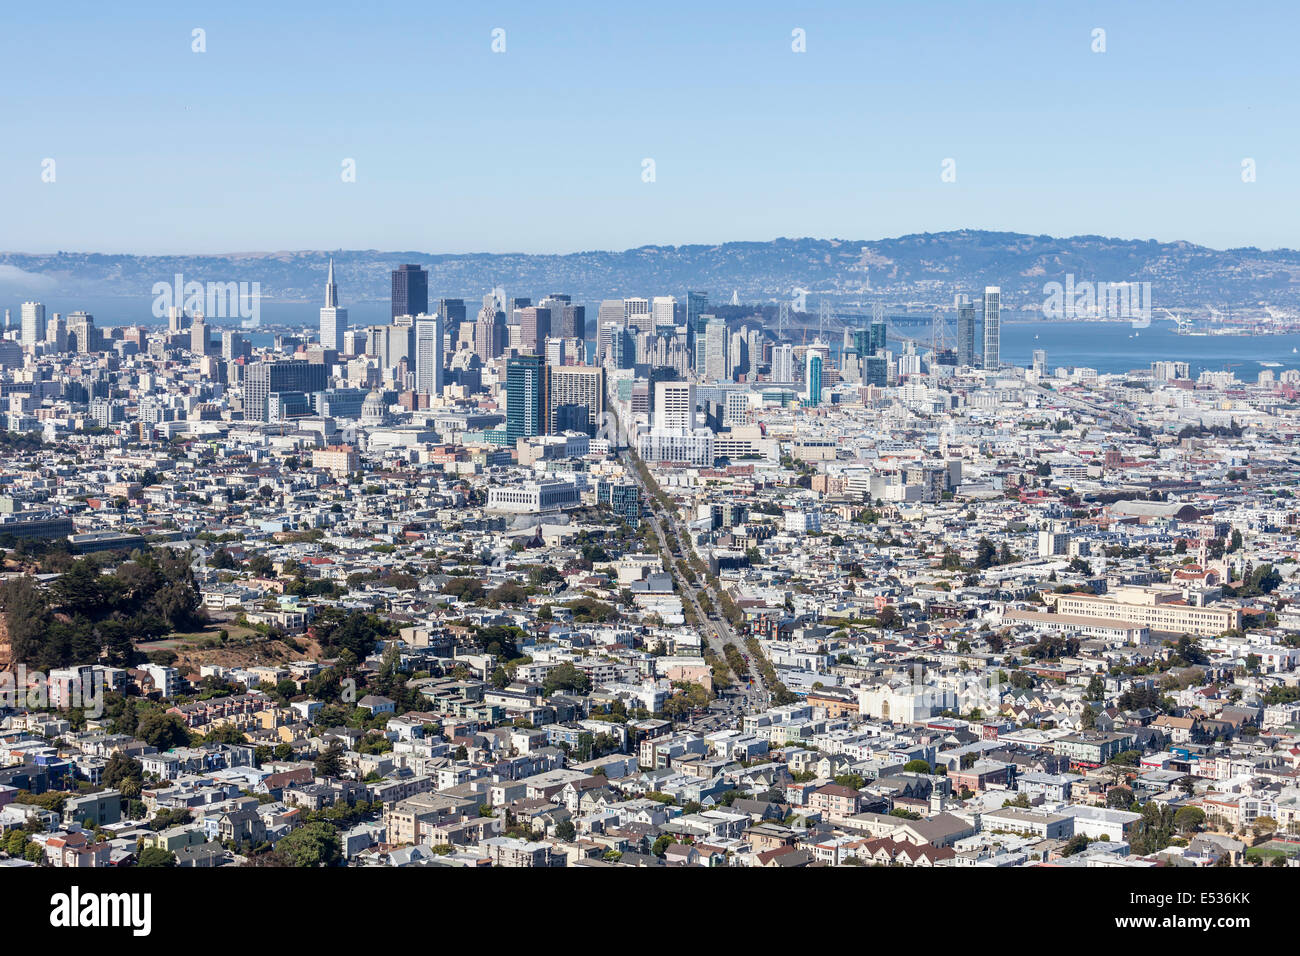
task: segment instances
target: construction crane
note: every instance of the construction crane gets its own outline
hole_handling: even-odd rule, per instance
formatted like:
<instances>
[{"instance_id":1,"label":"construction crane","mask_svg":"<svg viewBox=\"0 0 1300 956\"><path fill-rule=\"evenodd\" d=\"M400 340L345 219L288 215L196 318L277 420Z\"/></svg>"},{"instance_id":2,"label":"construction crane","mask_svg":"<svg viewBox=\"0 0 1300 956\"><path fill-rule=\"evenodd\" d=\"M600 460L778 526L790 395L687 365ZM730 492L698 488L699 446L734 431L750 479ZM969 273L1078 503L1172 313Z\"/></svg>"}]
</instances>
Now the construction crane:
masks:
<instances>
[{"instance_id":1,"label":"construction crane","mask_svg":"<svg viewBox=\"0 0 1300 956\"><path fill-rule=\"evenodd\" d=\"M1178 334L1186 334L1191 329L1191 321L1185 319L1166 308L1160 308L1176 325Z\"/></svg>"}]
</instances>

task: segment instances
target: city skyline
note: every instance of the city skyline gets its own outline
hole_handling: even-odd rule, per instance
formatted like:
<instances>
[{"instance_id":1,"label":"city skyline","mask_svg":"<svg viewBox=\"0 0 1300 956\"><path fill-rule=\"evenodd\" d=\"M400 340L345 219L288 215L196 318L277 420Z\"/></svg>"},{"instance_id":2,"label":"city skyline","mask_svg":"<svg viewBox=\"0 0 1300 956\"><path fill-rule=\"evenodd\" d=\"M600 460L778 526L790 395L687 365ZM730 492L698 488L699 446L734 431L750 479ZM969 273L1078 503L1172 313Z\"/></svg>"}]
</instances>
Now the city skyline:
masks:
<instances>
[{"instance_id":1,"label":"city skyline","mask_svg":"<svg viewBox=\"0 0 1300 956\"><path fill-rule=\"evenodd\" d=\"M733 868L767 881L836 880L869 945L884 937L861 895L923 878L945 894L912 910L1017 942L1102 931L1288 929L1284 868L1300 869L1300 324L1300 152L1290 8L1155 3L737 3L424 5L411 0L100 4L6 10L0 43L8 147L0 162L0 873L14 873L10 928L20 947L62 928L108 930L186 950L198 938L286 939L284 914L367 870L404 886L451 869L460 889L492 883L494 870L706 869L724 887ZM197 868L239 871L231 924L195 929ZM996 893L1033 880L1037 907L949 897L976 876ZM717 906L695 899L665 924L667 941L714 917ZM404 926L402 895L366 897L374 916Z\"/></svg>"}]
</instances>

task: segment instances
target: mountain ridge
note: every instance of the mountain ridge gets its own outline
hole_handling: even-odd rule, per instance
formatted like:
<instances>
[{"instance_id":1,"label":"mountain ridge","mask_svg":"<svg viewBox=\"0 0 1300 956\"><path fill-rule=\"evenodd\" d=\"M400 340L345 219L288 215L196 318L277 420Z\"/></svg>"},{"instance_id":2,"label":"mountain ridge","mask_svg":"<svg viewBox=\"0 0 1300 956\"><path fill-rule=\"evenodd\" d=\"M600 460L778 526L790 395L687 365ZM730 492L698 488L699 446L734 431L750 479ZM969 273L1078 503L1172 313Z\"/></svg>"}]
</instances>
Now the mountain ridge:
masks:
<instances>
[{"instance_id":1,"label":"mountain ridge","mask_svg":"<svg viewBox=\"0 0 1300 956\"><path fill-rule=\"evenodd\" d=\"M637 295L671 294L683 299L687 288L707 290L715 303L728 300L734 290L744 302L769 303L790 299L798 289L842 303L882 302L895 305L948 306L956 292L977 292L987 285L1001 285L1006 308L1036 307L1043 298L1043 284L1073 274L1077 282L1150 282L1156 306L1300 306L1300 250L1247 247L1219 250L1182 240L1124 239L1090 234L1066 237L988 230L954 230L871 240L809 237L675 245L646 244L620 251L590 250L560 254L516 253L426 253L413 250L287 250L151 256L60 251L44 254L0 251L0 289L122 296L150 296L154 282L170 282L177 271L189 280L259 282L264 299L309 302L322 298L327 262L333 257L343 303L387 299L390 270L400 263L416 263L430 269L430 296L475 300L494 285L537 299L549 292L567 292L583 302Z\"/></svg>"}]
</instances>

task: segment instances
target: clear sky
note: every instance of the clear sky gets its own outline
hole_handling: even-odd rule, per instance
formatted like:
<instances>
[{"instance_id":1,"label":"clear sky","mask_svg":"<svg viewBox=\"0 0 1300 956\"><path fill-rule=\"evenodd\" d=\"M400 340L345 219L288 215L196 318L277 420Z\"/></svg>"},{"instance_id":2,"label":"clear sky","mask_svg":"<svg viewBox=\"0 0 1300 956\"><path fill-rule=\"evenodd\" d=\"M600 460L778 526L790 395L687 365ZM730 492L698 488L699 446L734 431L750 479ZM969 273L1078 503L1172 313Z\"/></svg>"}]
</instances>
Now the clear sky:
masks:
<instances>
[{"instance_id":1,"label":"clear sky","mask_svg":"<svg viewBox=\"0 0 1300 956\"><path fill-rule=\"evenodd\" d=\"M167 253L349 248L442 252L553 252L797 236L871 238L962 228L1187 240L1214 246L1300 247L1300 140L1296 3L1171 2L681 3L556 2L159 2L100 2L6 3L0 33L0 250ZM206 30L206 53L191 52L193 29ZM356 160L356 182L341 181L344 159ZM1242 160L1255 160L1256 182L1242 182ZM505 29L505 53L492 52L493 29ZM794 29L806 31L806 53L792 52ZM955 160L956 182L942 182L943 160ZM1105 29L1105 53L1093 52L1093 29ZM45 159L54 159L55 182L41 182ZM645 158L654 159L654 182L642 181Z\"/></svg>"}]
</instances>

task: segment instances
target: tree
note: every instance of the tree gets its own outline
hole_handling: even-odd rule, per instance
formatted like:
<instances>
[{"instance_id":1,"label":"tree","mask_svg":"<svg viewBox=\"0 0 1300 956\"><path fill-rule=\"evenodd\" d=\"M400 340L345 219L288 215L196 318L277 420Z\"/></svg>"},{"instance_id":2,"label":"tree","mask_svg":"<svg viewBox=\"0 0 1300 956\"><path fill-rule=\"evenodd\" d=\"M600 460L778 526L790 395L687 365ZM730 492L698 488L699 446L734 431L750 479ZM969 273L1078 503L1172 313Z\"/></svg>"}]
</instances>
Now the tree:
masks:
<instances>
[{"instance_id":1,"label":"tree","mask_svg":"<svg viewBox=\"0 0 1300 956\"><path fill-rule=\"evenodd\" d=\"M891 605L885 605L877 615L877 620L880 627L891 630L898 628L902 624L901 619L896 609Z\"/></svg>"},{"instance_id":2,"label":"tree","mask_svg":"<svg viewBox=\"0 0 1300 956\"><path fill-rule=\"evenodd\" d=\"M1068 857L1084 850L1090 844L1087 835L1079 834L1071 838L1061 852L1062 857Z\"/></svg>"},{"instance_id":3,"label":"tree","mask_svg":"<svg viewBox=\"0 0 1300 956\"><path fill-rule=\"evenodd\" d=\"M342 771L342 758L343 748L339 743L335 742L319 753L314 762L314 774L318 777L338 777Z\"/></svg>"},{"instance_id":4,"label":"tree","mask_svg":"<svg viewBox=\"0 0 1300 956\"><path fill-rule=\"evenodd\" d=\"M291 831L276 844L276 852L286 857L294 867L334 866L341 860L340 842L334 828L328 824L313 821Z\"/></svg>"},{"instance_id":5,"label":"tree","mask_svg":"<svg viewBox=\"0 0 1300 956\"><path fill-rule=\"evenodd\" d=\"M141 715L134 735L163 753L177 746L188 746L191 742L191 736L187 726L179 715L168 713L154 707Z\"/></svg>"},{"instance_id":6,"label":"tree","mask_svg":"<svg viewBox=\"0 0 1300 956\"><path fill-rule=\"evenodd\" d=\"M1085 690L1084 699L1091 701L1099 701L1103 699L1105 695L1105 686L1104 681L1099 674L1094 674L1091 678Z\"/></svg>"},{"instance_id":7,"label":"tree","mask_svg":"<svg viewBox=\"0 0 1300 956\"><path fill-rule=\"evenodd\" d=\"M143 778L142 764L121 752L116 752L109 758L102 775L102 781L105 786L118 790L124 797L131 798L138 797L142 788Z\"/></svg>"},{"instance_id":8,"label":"tree","mask_svg":"<svg viewBox=\"0 0 1300 956\"><path fill-rule=\"evenodd\" d=\"M1115 786L1107 793L1106 802L1107 807L1118 809L1127 809L1132 805L1134 797L1133 792L1130 788L1123 786Z\"/></svg>"},{"instance_id":9,"label":"tree","mask_svg":"<svg viewBox=\"0 0 1300 956\"><path fill-rule=\"evenodd\" d=\"M929 774L933 771L928 761L921 759L915 759L906 763L903 768L903 772L908 772L925 774Z\"/></svg>"},{"instance_id":10,"label":"tree","mask_svg":"<svg viewBox=\"0 0 1300 956\"><path fill-rule=\"evenodd\" d=\"M174 853L159 847L147 847L140 854L138 858L138 865L144 867L175 867L176 861Z\"/></svg>"},{"instance_id":11,"label":"tree","mask_svg":"<svg viewBox=\"0 0 1300 956\"><path fill-rule=\"evenodd\" d=\"M1278 823L1273 817L1265 815L1260 815L1252 825L1252 830L1257 837L1275 832L1278 828Z\"/></svg>"},{"instance_id":12,"label":"tree","mask_svg":"<svg viewBox=\"0 0 1300 956\"><path fill-rule=\"evenodd\" d=\"M548 696L561 689L580 694L586 694L590 688L590 679L587 674L575 667L572 663L564 662L549 670L546 675L543 682L543 694Z\"/></svg>"},{"instance_id":13,"label":"tree","mask_svg":"<svg viewBox=\"0 0 1300 956\"><path fill-rule=\"evenodd\" d=\"M1183 806L1176 811L1173 821L1175 828L1184 833L1192 833L1199 829L1204 824L1206 816L1203 810L1197 807L1189 806Z\"/></svg>"},{"instance_id":14,"label":"tree","mask_svg":"<svg viewBox=\"0 0 1300 956\"><path fill-rule=\"evenodd\" d=\"M557 824L555 830L556 837L564 842L572 841L576 835L576 829L573 823L567 819Z\"/></svg>"}]
</instances>

